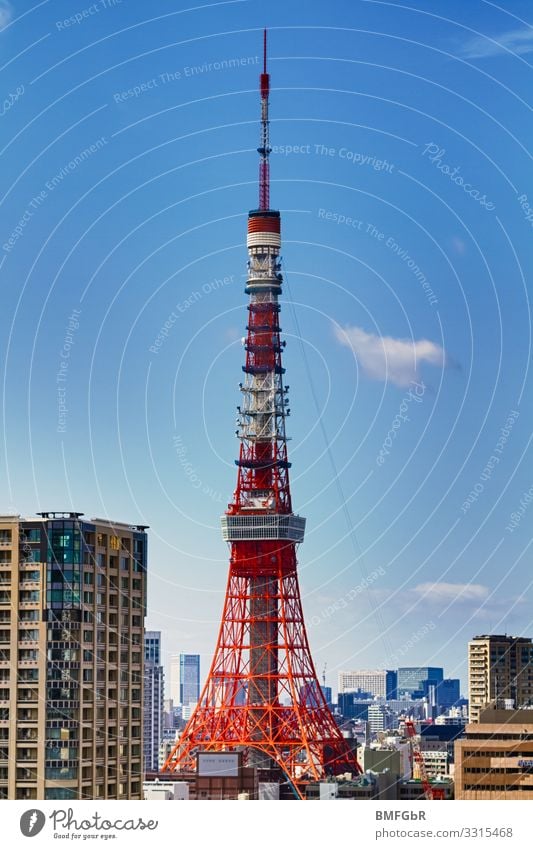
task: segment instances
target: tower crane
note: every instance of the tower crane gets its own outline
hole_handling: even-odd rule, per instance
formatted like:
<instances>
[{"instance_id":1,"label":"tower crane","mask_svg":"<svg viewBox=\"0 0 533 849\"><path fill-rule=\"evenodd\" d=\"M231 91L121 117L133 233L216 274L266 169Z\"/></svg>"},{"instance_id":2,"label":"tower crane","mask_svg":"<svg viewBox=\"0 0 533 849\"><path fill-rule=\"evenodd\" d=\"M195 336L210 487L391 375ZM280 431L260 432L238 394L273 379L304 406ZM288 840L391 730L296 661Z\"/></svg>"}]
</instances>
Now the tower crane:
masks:
<instances>
[{"instance_id":1,"label":"tower crane","mask_svg":"<svg viewBox=\"0 0 533 849\"><path fill-rule=\"evenodd\" d=\"M414 723L412 720L405 720L405 727L410 741L412 754L414 760L418 766L421 780L424 792L425 799L430 800L444 800L444 789L432 787L427 772L424 760L420 748Z\"/></svg>"}]
</instances>

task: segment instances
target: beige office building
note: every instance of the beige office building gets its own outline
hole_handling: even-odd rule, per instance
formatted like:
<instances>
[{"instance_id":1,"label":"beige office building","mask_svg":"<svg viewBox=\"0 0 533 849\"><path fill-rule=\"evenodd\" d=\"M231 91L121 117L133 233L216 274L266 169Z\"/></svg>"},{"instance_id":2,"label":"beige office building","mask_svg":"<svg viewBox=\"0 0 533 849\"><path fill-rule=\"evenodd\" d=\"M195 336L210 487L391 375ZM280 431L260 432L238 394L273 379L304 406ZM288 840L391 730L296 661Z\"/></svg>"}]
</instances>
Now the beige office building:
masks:
<instances>
[{"instance_id":1,"label":"beige office building","mask_svg":"<svg viewBox=\"0 0 533 849\"><path fill-rule=\"evenodd\" d=\"M97 519L85 520L77 513L44 513L33 519L0 515L0 799L142 799L143 762L143 646L146 599L146 567L147 539L144 526L134 526Z\"/></svg>"},{"instance_id":2,"label":"beige office building","mask_svg":"<svg viewBox=\"0 0 533 849\"><path fill-rule=\"evenodd\" d=\"M533 644L530 638L520 638L503 635L484 635L473 638L470 642L468 650L469 698L469 714L470 722L478 722L481 710L488 706L520 708L533 704Z\"/></svg>"},{"instance_id":3,"label":"beige office building","mask_svg":"<svg viewBox=\"0 0 533 849\"><path fill-rule=\"evenodd\" d=\"M482 711L477 722L466 726L466 737L455 741L455 798L465 800L533 800L533 710L501 710L487 709Z\"/></svg>"},{"instance_id":4,"label":"beige office building","mask_svg":"<svg viewBox=\"0 0 533 849\"><path fill-rule=\"evenodd\" d=\"M383 698L383 699L395 697L396 682L394 673L390 670L376 669L364 669L362 670L339 671L338 676L338 689L339 693L345 693L354 692L360 690L371 693L373 697Z\"/></svg>"}]
</instances>

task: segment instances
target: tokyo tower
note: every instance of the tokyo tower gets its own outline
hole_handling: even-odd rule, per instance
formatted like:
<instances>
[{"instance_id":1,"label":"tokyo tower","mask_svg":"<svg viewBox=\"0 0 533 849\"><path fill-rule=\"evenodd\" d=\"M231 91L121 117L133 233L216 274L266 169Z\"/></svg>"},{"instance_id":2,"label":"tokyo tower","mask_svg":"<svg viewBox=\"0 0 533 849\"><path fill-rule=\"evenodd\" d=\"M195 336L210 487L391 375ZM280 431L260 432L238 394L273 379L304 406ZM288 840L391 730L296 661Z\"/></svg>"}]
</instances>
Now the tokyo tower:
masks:
<instances>
[{"instance_id":1,"label":"tokyo tower","mask_svg":"<svg viewBox=\"0 0 533 849\"><path fill-rule=\"evenodd\" d=\"M163 770L193 769L197 751L244 751L247 765L283 772L301 799L303 783L346 771L357 773L360 769L325 701L312 660L303 616L297 571L296 547L304 540L305 519L292 512L286 430L289 387L284 384L279 300L282 284L280 265L280 213L269 208L269 76L266 65L266 30L264 34L264 68L260 76L261 126L258 209L248 213L248 274L245 292L249 295L245 364L237 432L240 444L236 490L222 520L222 533L230 548L229 575L217 644L207 680L197 705Z\"/></svg>"}]
</instances>

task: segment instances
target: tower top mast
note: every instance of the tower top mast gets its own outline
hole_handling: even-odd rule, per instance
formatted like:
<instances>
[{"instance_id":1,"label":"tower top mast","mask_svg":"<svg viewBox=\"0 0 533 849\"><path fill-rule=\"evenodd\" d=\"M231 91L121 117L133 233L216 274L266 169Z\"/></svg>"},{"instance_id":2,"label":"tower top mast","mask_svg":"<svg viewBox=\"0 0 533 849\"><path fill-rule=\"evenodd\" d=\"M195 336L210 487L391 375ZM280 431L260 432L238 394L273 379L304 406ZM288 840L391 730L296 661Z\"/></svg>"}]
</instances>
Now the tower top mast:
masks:
<instances>
[{"instance_id":1,"label":"tower top mast","mask_svg":"<svg viewBox=\"0 0 533 849\"><path fill-rule=\"evenodd\" d=\"M259 210L269 210L270 190L269 157L271 150L269 143L269 128L268 101L270 85L270 76L267 72L267 30L264 28L263 41L263 71L260 75L261 119L261 138L258 153L260 154L259 175Z\"/></svg>"}]
</instances>

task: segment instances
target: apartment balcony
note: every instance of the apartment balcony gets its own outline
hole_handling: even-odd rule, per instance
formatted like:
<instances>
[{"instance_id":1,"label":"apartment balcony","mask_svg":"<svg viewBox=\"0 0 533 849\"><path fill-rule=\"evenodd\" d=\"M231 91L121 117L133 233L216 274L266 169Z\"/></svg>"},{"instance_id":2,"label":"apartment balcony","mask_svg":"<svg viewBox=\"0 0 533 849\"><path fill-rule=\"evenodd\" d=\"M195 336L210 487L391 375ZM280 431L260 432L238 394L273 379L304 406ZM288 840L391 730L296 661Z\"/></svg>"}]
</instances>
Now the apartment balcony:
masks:
<instances>
[{"instance_id":1,"label":"apartment balcony","mask_svg":"<svg viewBox=\"0 0 533 849\"><path fill-rule=\"evenodd\" d=\"M33 786L20 786L20 782L17 781L16 798L18 800L37 800L37 789Z\"/></svg>"},{"instance_id":2,"label":"apartment balcony","mask_svg":"<svg viewBox=\"0 0 533 849\"><path fill-rule=\"evenodd\" d=\"M37 779L37 769L31 768L21 767L23 768L17 768L16 772L16 776L17 782L22 782L24 783L29 782L34 783Z\"/></svg>"},{"instance_id":3,"label":"apartment balcony","mask_svg":"<svg viewBox=\"0 0 533 849\"><path fill-rule=\"evenodd\" d=\"M16 743L23 743L29 745L37 745L39 742L39 738L37 729L25 729L21 728L17 730L17 736Z\"/></svg>"},{"instance_id":4,"label":"apartment balcony","mask_svg":"<svg viewBox=\"0 0 533 849\"><path fill-rule=\"evenodd\" d=\"M39 645L39 639L37 638L19 637L18 642L18 646L21 648L32 648L37 649Z\"/></svg>"}]
</instances>

